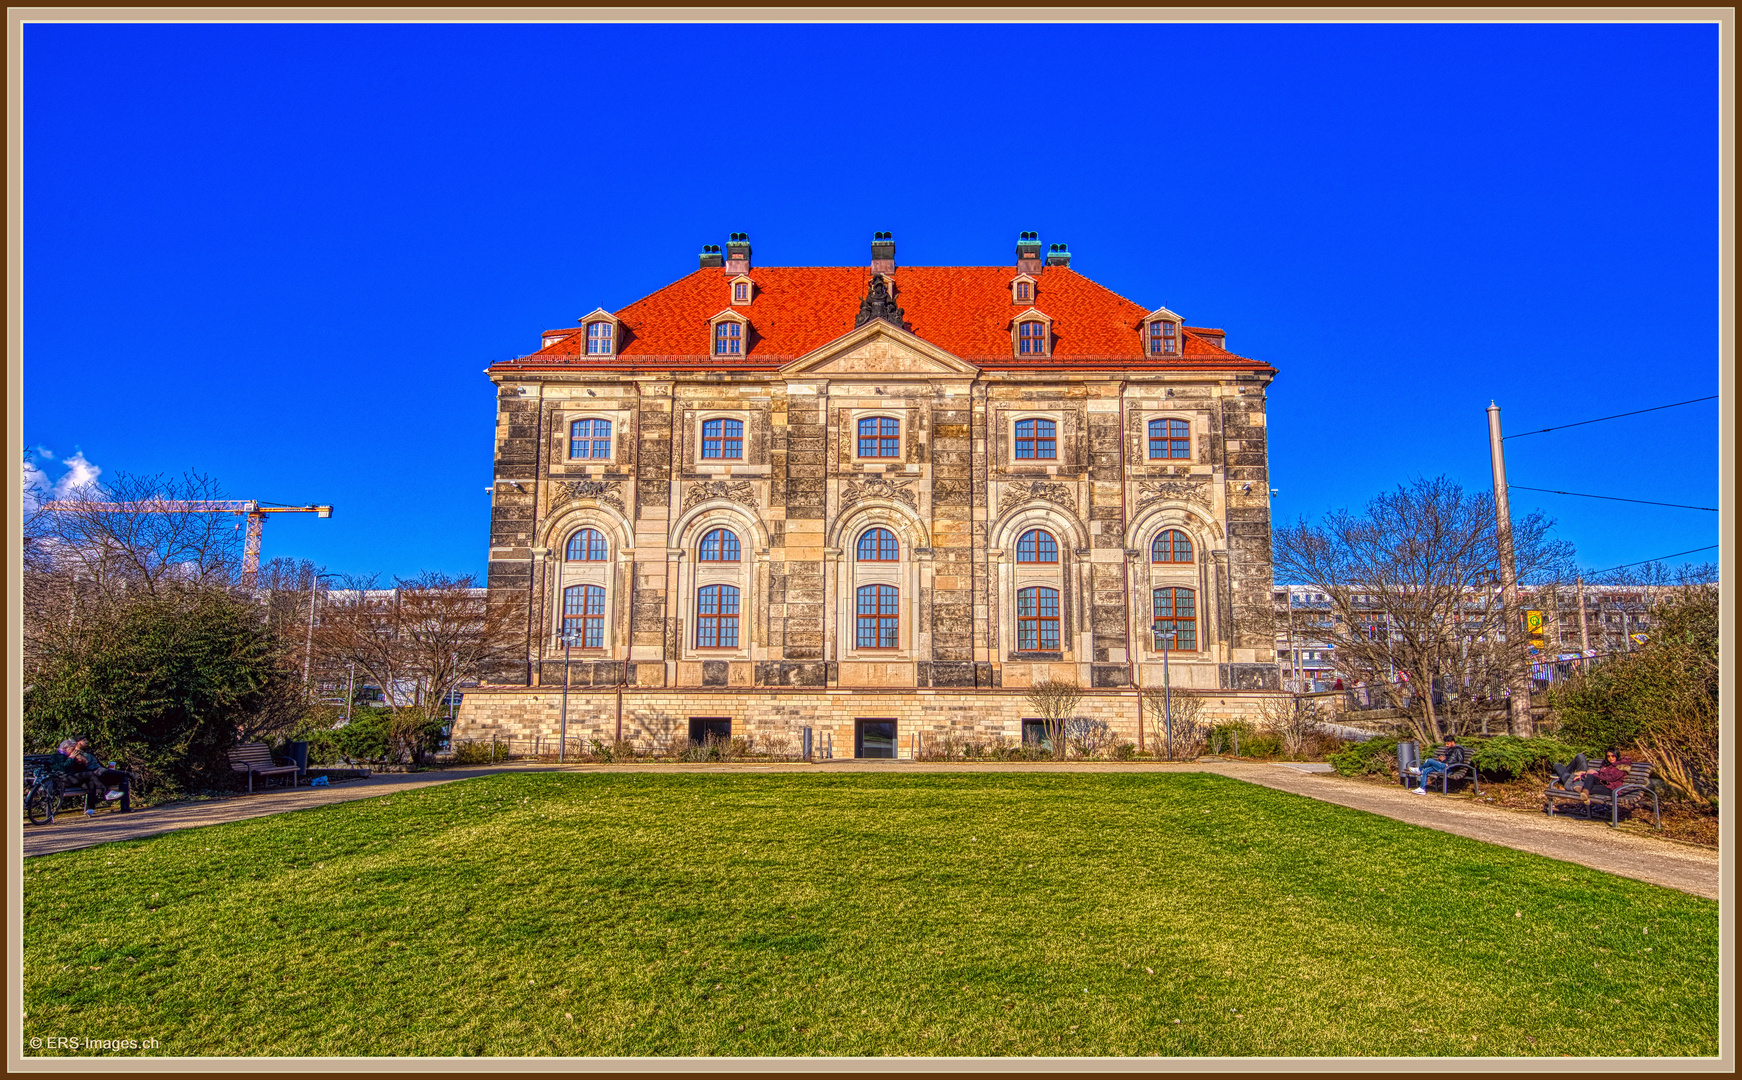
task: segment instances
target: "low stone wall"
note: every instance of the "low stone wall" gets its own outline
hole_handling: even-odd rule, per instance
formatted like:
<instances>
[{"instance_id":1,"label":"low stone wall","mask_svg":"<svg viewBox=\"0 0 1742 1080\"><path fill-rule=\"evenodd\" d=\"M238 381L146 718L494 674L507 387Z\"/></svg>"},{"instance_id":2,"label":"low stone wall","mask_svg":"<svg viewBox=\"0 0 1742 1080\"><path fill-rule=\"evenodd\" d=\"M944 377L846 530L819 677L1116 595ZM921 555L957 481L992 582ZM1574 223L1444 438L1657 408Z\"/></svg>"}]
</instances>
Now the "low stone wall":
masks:
<instances>
[{"instance_id":1,"label":"low stone wall","mask_svg":"<svg viewBox=\"0 0 1742 1080\"><path fill-rule=\"evenodd\" d=\"M899 758L911 757L916 746L947 735L990 741L1020 742L1022 719L1037 716L1021 690L795 690L764 688L695 688L650 690L631 687L622 690L568 690L566 735L571 742L612 741L619 731L619 699L622 738L643 748L663 748L688 737L691 718L729 718L734 736L751 736L764 745L786 741L796 750L802 727L812 727L815 752L824 753L832 744L834 757L852 757L857 719L896 720ZM562 727L562 690L542 688L486 688L466 690L454 725L453 740L544 739L554 744ZM1076 716L1106 721L1120 742L1149 743L1157 728L1153 716L1141 715L1141 700L1134 691L1086 691ZM1261 702L1284 695L1260 691L1224 691L1204 695L1203 719L1211 723L1240 719L1262 727Z\"/></svg>"}]
</instances>

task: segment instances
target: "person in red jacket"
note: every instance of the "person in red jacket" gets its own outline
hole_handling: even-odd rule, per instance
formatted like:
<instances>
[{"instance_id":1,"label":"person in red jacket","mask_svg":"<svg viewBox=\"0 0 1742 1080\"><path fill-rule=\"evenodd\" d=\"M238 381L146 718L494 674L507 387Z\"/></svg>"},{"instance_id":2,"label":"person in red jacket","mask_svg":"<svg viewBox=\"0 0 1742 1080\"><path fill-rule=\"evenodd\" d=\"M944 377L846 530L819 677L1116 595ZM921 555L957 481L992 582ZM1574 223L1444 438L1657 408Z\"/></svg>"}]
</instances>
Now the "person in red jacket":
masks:
<instances>
[{"instance_id":1,"label":"person in red jacket","mask_svg":"<svg viewBox=\"0 0 1742 1080\"><path fill-rule=\"evenodd\" d=\"M1628 767L1634 763L1632 759L1621 754L1613 747L1605 752L1603 763L1596 768L1575 774L1567 785L1568 789L1578 791L1582 802L1588 803L1593 795L1611 796L1615 789L1624 783L1628 775Z\"/></svg>"}]
</instances>

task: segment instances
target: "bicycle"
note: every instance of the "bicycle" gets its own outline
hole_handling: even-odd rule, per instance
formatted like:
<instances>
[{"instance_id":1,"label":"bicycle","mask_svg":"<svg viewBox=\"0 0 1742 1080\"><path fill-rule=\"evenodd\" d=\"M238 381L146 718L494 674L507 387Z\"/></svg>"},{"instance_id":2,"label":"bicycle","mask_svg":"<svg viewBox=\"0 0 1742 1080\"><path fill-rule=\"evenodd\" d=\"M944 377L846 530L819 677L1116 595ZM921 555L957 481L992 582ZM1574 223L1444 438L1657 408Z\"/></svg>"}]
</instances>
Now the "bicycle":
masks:
<instances>
[{"instance_id":1,"label":"bicycle","mask_svg":"<svg viewBox=\"0 0 1742 1080\"><path fill-rule=\"evenodd\" d=\"M35 769L28 777L24 799L24 808L26 820L33 825L52 823L56 812L64 794L58 778L44 769Z\"/></svg>"}]
</instances>

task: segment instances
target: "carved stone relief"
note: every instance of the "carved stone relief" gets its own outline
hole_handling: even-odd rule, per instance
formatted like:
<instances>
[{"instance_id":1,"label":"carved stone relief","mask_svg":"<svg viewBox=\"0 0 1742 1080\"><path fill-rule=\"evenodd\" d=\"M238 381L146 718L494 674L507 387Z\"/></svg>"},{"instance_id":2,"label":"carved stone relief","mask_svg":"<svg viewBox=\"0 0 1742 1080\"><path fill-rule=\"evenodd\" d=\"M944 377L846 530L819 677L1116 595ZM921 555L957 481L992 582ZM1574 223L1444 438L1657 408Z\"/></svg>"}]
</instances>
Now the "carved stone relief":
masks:
<instances>
[{"instance_id":1,"label":"carved stone relief","mask_svg":"<svg viewBox=\"0 0 1742 1080\"><path fill-rule=\"evenodd\" d=\"M757 509L756 486L749 481L714 480L698 482L688 485L680 513L686 512L700 503L711 499L722 498L740 503L753 509Z\"/></svg>"},{"instance_id":2,"label":"carved stone relief","mask_svg":"<svg viewBox=\"0 0 1742 1080\"><path fill-rule=\"evenodd\" d=\"M1000 511L1028 501L1050 501L1075 513L1077 509L1076 493L1071 485L1054 481L1032 481L1026 484L1018 483L1006 485L1001 502Z\"/></svg>"},{"instance_id":3,"label":"carved stone relief","mask_svg":"<svg viewBox=\"0 0 1742 1080\"><path fill-rule=\"evenodd\" d=\"M590 499L612 507L621 513L625 510L621 489L623 484L619 481L607 481L589 479L572 481L560 480L550 480L549 487L552 508L573 500Z\"/></svg>"},{"instance_id":4,"label":"carved stone relief","mask_svg":"<svg viewBox=\"0 0 1742 1080\"><path fill-rule=\"evenodd\" d=\"M1208 482L1180 480L1145 480L1138 483L1138 507L1163 499L1172 499L1194 502L1207 509L1211 508Z\"/></svg>"},{"instance_id":5,"label":"carved stone relief","mask_svg":"<svg viewBox=\"0 0 1742 1080\"><path fill-rule=\"evenodd\" d=\"M844 507L865 498L884 498L903 502L917 509L917 499L914 491L915 481L881 477L871 477L863 480L848 479L843 481L840 492L840 505Z\"/></svg>"}]
</instances>

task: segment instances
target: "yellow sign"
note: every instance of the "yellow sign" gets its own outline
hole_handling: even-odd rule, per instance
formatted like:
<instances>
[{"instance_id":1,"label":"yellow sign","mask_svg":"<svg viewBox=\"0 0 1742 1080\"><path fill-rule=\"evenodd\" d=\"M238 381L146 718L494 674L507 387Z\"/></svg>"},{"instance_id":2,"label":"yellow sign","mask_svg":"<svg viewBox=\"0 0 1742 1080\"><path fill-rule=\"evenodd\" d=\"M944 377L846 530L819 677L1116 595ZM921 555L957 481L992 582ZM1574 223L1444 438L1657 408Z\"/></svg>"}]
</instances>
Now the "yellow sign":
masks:
<instances>
[{"instance_id":1,"label":"yellow sign","mask_svg":"<svg viewBox=\"0 0 1742 1080\"><path fill-rule=\"evenodd\" d=\"M1532 638L1541 638L1544 627L1544 619L1542 611L1529 610L1525 611L1526 628L1528 633Z\"/></svg>"}]
</instances>

